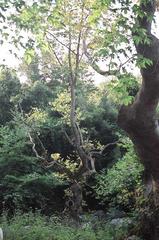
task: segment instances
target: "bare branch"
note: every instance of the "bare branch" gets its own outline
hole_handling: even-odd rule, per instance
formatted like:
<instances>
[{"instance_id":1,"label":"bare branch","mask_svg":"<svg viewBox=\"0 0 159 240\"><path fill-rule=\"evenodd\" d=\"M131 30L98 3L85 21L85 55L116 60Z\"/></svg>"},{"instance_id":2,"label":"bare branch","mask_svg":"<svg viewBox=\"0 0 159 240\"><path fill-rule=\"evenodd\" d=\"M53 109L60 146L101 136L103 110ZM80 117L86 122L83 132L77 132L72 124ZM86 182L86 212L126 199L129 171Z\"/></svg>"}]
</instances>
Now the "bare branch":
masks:
<instances>
[{"instance_id":1,"label":"bare branch","mask_svg":"<svg viewBox=\"0 0 159 240\"><path fill-rule=\"evenodd\" d=\"M99 151L95 150L90 151L91 156L92 155L96 154L101 155L103 155L104 151L111 146L117 145L120 141L114 141L116 142L109 143L103 147L104 148Z\"/></svg>"},{"instance_id":2,"label":"bare branch","mask_svg":"<svg viewBox=\"0 0 159 240\"><path fill-rule=\"evenodd\" d=\"M116 142L109 143L106 145L104 147L101 151L102 154L107 148L109 148L111 146L117 145L119 142L120 141L114 141Z\"/></svg>"},{"instance_id":3,"label":"bare branch","mask_svg":"<svg viewBox=\"0 0 159 240\"><path fill-rule=\"evenodd\" d=\"M61 41L52 33L48 31L45 31L50 35L59 43L70 51L76 56L76 53L71 49L70 48L70 47L65 44ZM48 40L49 40L49 39L48 38Z\"/></svg>"},{"instance_id":4,"label":"bare branch","mask_svg":"<svg viewBox=\"0 0 159 240\"><path fill-rule=\"evenodd\" d=\"M121 62L119 68L119 72L123 66L133 59L137 56L137 54L133 54L133 56L129 57L125 62Z\"/></svg>"},{"instance_id":5,"label":"bare branch","mask_svg":"<svg viewBox=\"0 0 159 240\"><path fill-rule=\"evenodd\" d=\"M62 63L59 58L55 51L53 49L54 56L55 54L56 59L60 66L62 66Z\"/></svg>"},{"instance_id":6,"label":"bare branch","mask_svg":"<svg viewBox=\"0 0 159 240\"><path fill-rule=\"evenodd\" d=\"M54 166L56 167L56 171L60 173L65 173L69 179L75 179L75 178L74 174L70 171L70 169L65 166L65 165L61 163L56 160L56 161L54 160L46 163L48 164L44 167L47 169L48 169Z\"/></svg>"},{"instance_id":7,"label":"bare branch","mask_svg":"<svg viewBox=\"0 0 159 240\"><path fill-rule=\"evenodd\" d=\"M36 146L32 137L30 133L28 133L29 138L32 145L32 149L35 154L36 157L42 160L45 160L45 158L41 157L38 153L35 147Z\"/></svg>"},{"instance_id":8,"label":"bare branch","mask_svg":"<svg viewBox=\"0 0 159 240\"><path fill-rule=\"evenodd\" d=\"M30 133L28 133L29 138L31 143L32 143L32 149L35 154L35 155L38 159L43 160L43 161L45 165L45 169L52 168L50 167L56 166L57 168L56 170L61 173L66 173L66 174L69 178L74 179L72 172L66 167L62 164L57 161L53 160L52 161L48 161L47 158L46 154L45 153L45 157L41 157L38 153L35 146L36 146L32 137ZM45 149L45 151L44 154L46 151Z\"/></svg>"},{"instance_id":9,"label":"bare branch","mask_svg":"<svg viewBox=\"0 0 159 240\"><path fill-rule=\"evenodd\" d=\"M36 133L36 138L37 138L40 144L43 151L44 152L46 152L46 150L41 140L37 134Z\"/></svg>"}]
</instances>

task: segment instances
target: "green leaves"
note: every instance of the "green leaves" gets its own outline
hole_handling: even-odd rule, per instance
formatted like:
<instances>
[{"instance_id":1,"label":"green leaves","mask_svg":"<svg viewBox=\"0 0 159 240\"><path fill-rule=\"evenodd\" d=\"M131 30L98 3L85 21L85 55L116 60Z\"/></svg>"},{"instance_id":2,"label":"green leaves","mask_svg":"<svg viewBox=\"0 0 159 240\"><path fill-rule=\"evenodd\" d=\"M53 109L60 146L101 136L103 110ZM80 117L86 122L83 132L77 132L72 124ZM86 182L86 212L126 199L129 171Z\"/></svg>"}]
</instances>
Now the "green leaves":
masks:
<instances>
[{"instance_id":1,"label":"green leaves","mask_svg":"<svg viewBox=\"0 0 159 240\"><path fill-rule=\"evenodd\" d=\"M151 41L150 38L147 33L146 29L140 27L139 28L137 24L132 30L133 36L133 40L135 44L136 45L143 44L150 45Z\"/></svg>"},{"instance_id":2,"label":"green leaves","mask_svg":"<svg viewBox=\"0 0 159 240\"><path fill-rule=\"evenodd\" d=\"M136 65L140 68L146 69L147 68L153 64L153 61L152 60L145 57L141 55L139 56L138 57L136 61Z\"/></svg>"},{"instance_id":3,"label":"green leaves","mask_svg":"<svg viewBox=\"0 0 159 240\"><path fill-rule=\"evenodd\" d=\"M138 81L133 75L129 74L125 74L121 75L117 78L113 80L112 79L108 85L109 91L109 95L108 95L110 99L114 102L118 104L120 103L122 106L122 104L127 105L131 104L134 99L135 96L138 90L139 85Z\"/></svg>"},{"instance_id":4,"label":"green leaves","mask_svg":"<svg viewBox=\"0 0 159 240\"><path fill-rule=\"evenodd\" d=\"M94 13L90 16L89 17L88 21L91 25L92 24L96 23L99 19L101 15L101 11L100 10L96 11L98 10L94 11Z\"/></svg>"},{"instance_id":5,"label":"green leaves","mask_svg":"<svg viewBox=\"0 0 159 240\"><path fill-rule=\"evenodd\" d=\"M96 178L97 180L97 185L95 186L95 190L98 198L103 202L105 201L109 203L112 206L116 205L121 206L133 207L133 202L136 202L135 195L135 191L140 191L142 190L142 186L141 175L143 171L143 166L139 163L137 158L133 149L133 146L129 139L125 139L126 145L123 142L123 147L127 145L127 152L123 158L118 160L118 162L112 167L106 171L103 171L102 174L98 174ZM132 206L129 204L132 203Z\"/></svg>"},{"instance_id":6,"label":"green leaves","mask_svg":"<svg viewBox=\"0 0 159 240\"><path fill-rule=\"evenodd\" d=\"M35 50L31 48L27 49L25 52L24 59L28 65L31 63L35 55Z\"/></svg>"}]
</instances>

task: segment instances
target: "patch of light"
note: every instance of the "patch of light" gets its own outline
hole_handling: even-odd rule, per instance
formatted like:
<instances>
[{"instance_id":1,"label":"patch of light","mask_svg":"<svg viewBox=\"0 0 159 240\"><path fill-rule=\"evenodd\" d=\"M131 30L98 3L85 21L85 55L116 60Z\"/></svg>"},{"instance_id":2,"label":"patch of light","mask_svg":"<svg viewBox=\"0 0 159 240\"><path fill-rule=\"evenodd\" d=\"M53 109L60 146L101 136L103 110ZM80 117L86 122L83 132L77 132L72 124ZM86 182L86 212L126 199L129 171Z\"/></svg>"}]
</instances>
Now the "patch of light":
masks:
<instances>
[{"instance_id":1,"label":"patch of light","mask_svg":"<svg viewBox=\"0 0 159 240\"><path fill-rule=\"evenodd\" d=\"M156 12L155 15L155 20L152 26L152 32L158 39L159 37L159 12Z\"/></svg>"},{"instance_id":2,"label":"patch of light","mask_svg":"<svg viewBox=\"0 0 159 240\"><path fill-rule=\"evenodd\" d=\"M0 46L0 53L1 51L0 58L0 65L5 65L9 67L14 68L18 67L20 63L20 57L22 56L22 52L17 52L17 50L8 44L7 43ZM16 54L20 55L19 58L14 55L15 52ZM12 51L13 53L10 52Z\"/></svg>"},{"instance_id":3,"label":"patch of light","mask_svg":"<svg viewBox=\"0 0 159 240\"><path fill-rule=\"evenodd\" d=\"M19 78L21 83L22 84L26 83L28 80L27 76L23 75L18 75Z\"/></svg>"}]
</instances>

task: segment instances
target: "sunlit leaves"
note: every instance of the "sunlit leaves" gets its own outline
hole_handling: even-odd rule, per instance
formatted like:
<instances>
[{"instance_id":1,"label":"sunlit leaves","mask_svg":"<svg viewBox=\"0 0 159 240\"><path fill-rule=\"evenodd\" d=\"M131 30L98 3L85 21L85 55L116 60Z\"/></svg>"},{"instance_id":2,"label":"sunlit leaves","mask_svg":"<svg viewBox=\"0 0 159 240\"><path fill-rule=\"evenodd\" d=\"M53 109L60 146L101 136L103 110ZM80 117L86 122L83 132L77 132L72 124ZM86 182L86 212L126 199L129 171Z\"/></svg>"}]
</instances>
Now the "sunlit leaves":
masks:
<instances>
[{"instance_id":1,"label":"sunlit leaves","mask_svg":"<svg viewBox=\"0 0 159 240\"><path fill-rule=\"evenodd\" d=\"M66 121L68 124L70 117L68 116L70 116L71 100L70 94L65 90L63 92L59 93L56 99L52 104L53 109L55 112L55 110L59 112L62 116L65 122Z\"/></svg>"},{"instance_id":2,"label":"sunlit leaves","mask_svg":"<svg viewBox=\"0 0 159 240\"><path fill-rule=\"evenodd\" d=\"M35 53L34 49L30 49L32 48L28 49L25 51L24 59L28 65L31 63L35 55Z\"/></svg>"},{"instance_id":3,"label":"sunlit leaves","mask_svg":"<svg viewBox=\"0 0 159 240\"><path fill-rule=\"evenodd\" d=\"M13 15L13 20L16 22L17 26L21 27L23 29L30 30L35 33L38 33L40 30L41 32L41 28L43 25L43 21L42 14L44 18L47 18L49 8L50 4L45 2L41 3L42 2L36 3L38 2L33 2L31 5L27 6L25 6L22 10L19 15Z\"/></svg>"},{"instance_id":4,"label":"sunlit leaves","mask_svg":"<svg viewBox=\"0 0 159 240\"><path fill-rule=\"evenodd\" d=\"M48 115L47 112L41 110L36 108L33 108L32 111L28 116L27 120L30 125L31 126L36 125L36 127L39 126L39 127L43 125L47 120L48 119Z\"/></svg>"},{"instance_id":5,"label":"sunlit leaves","mask_svg":"<svg viewBox=\"0 0 159 240\"><path fill-rule=\"evenodd\" d=\"M58 161L60 158L60 154L58 153L55 153L51 154L52 159L56 161Z\"/></svg>"},{"instance_id":6,"label":"sunlit leaves","mask_svg":"<svg viewBox=\"0 0 159 240\"><path fill-rule=\"evenodd\" d=\"M65 90L64 90L58 94L56 100L50 105L52 105L52 109L55 111L59 112L61 115L61 119L64 124L66 124L70 125L70 117L71 101L71 97L69 92ZM76 112L77 120L81 119L82 115L82 114L79 107L77 107Z\"/></svg>"}]
</instances>

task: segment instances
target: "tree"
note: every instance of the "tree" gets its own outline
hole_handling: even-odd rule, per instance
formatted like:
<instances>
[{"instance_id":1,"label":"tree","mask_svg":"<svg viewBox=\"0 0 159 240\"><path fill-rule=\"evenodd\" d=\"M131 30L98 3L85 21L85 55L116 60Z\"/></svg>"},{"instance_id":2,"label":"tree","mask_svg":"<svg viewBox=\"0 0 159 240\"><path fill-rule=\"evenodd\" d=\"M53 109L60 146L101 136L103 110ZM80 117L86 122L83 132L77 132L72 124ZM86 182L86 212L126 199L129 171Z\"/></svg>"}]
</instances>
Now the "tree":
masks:
<instances>
[{"instance_id":1,"label":"tree","mask_svg":"<svg viewBox=\"0 0 159 240\"><path fill-rule=\"evenodd\" d=\"M2 67L0 70L0 125L3 125L10 121L13 118L12 113L13 109L14 111L14 102L16 101L16 97L19 92L21 87L20 82L15 72L9 69L5 68Z\"/></svg>"},{"instance_id":2,"label":"tree","mask_svg":"<svg viewBox=\"0 0 159 240\"><path fill-rule=\"evenodd\" d=\"M146 1L140 1L140 5L138 7L136 19L134 26L133 36L137 38L139 35L139 29L144 29L146 37L150 40L146 43L144 39L140 39L138 43L136 41L135 45L138 56L151 60L151 64L141 67L142 83L140 90L137 95L134 102L126 106L121 107L119 114L118 120L120 127L126 131L133 142L143 164L145 168L145 184L150 187L151 185L151 191L153 191L153 195L156 214L155 212L154 228L150 237L148 238L155 240L159 239L159 227L157 219L159 215L158 211L159 201L159 145L158 122L156 114L157 107L159 100L159 65L158 61L159 51L159 40L153 35L151 31L153 18L156 8L156 1L150 0Z\"/></svg>"},{"instance_id":3,"label":"tree","mask_svg":"<svg viewBox=\"0 0 159 240\"><path fill-rule=\"evenodd\" d=\"M135 22L128 20L132 18L127 14L130 6L132 6L132 1L119 1L119 8L118 5L109 10L113 13L119 10L114 21L113 31L110 31L111 24L107 21L111 14L101 10L101 4L97 1L82 0L80 1L59 1L55 3L48 1L35 2L30 6L26 5L20 12L19 16L14 16L13 19L20 28L32 30L34 40L30 40L27 45L28 48L26 52L27 60L30 62L35 54L33 47L34 43L37 48L41 50L42 54L50 54L62 69L66 69L64 73L68 92L69 92L71 101L70 122L72 133L70 137L65 130L65 135L68 140L75 148L81 160L81 164L73 176L71 172L66 168L56 163L61 170L67 172L68 176L74 181L72 189L74 189L75 180L80 194L79 198L81 198L81 191L78 185L79 177L86 175L95 170L94 159L90 151L86 151L77 116L77 84L83 73L84 64L89 62L94 69L104 75L108 75L112 74L120 77L121 71L125 71L124 66L133 57L128 58L125 62L117 64L115 58L120 59L117 53L122 53L128 57L126 51L119 47L121 43L129 44L126 33L124 36L124 26L128 32L132 31L137 53L137 60L140 65L143 78L143 83L140 91L134 103L121 108L119 115L119 125L127 132L134 143L141 159L145 167L145 180L148 184L153 178L153 185L155 185L155 204L158 205L158 190L159 186L158 173L158 151L156 146L158 146L158 124L155 117L156 108L158 103L158 69L158 58L157 53L158 41L151 33L151 25L155 9L155 2L151 0L141 1L140 5L136 4L133 7L133 13L135 16ZM97 59L102 59L104 56L108 57L107 71L100 71ZM30 134L30 140L33 146L33 150L37 157L41 157L36 150L33 137ZM105 3L107 11L110 1L106 0L100 2ZM98 55L95 49L98 45L101 47ZM107 48L103 49L102 44L105 37L105 44ZM94 31L93 23L96 28L100 28L98 32ZM43 160L48 157L44 149L44 153ZM106 23L107 28L103 34L104 24ZM133 98L129 98L127 104L131 102ZM76 209L79 209L79 203L77 203ZM128 15L122 17L123 12ZM129 79L124 74L124 79ZM75 199L79 197L74 195ZM127 46L128 51L131 49ZM55 164L54 160L51 164ZM136 56L134 53L133 58Z\"/></svg>"},{"instance_id":4,"label":"tree","mask_svg":"<svg viewBox=\"0 0 159 240\"><path fill-rule=\"evenodd\" d=\"M96 19L98 18L100 14L97 10L98 5L96 1L85 0L75 1L70 1L66 0L64 1L58 0L56 4L48 2L33 3L32 6L27 6L23 9L18 17L14 19L20 28L31 30L34 35L34 39L32 42L41 50L42 54L50 54L51 53L52 59L58 63L60 67L66 66L65 76L67 83L67 87L70 97L70 107L69 120L71 128L71 137L64 128L64 133L68 141L75 149L78 154L80 161L78 169L72 174L66 167L62 166L53 160L52 163L67 173L68 177L71 179L73 184L71 188L73 195L73 204L72 211L78 215L82 203L81 188L79 183L81 178L86 177L95 172L95 159L91 151L88 151L85 147L85 141L83 138L79 123L77 116L77 85L79 80L83 78L85 60L83 48L83 42L87 38L89 32L89 39L91 36L91 31L94 32L93 28L89 31L91 18ZM34 52L30 44L26 52L26 56L29 56L28 60L30 61ZM51 156L47 156L46 151L44 151L44 158L49 158L50 164L51 166ZM30 133L30 140L34 147L34 139ZM33 146L34 153L40 158L40 156ZM34 21L34 25L32 25L32 21Z\"/></svg>"}]
</instances>

